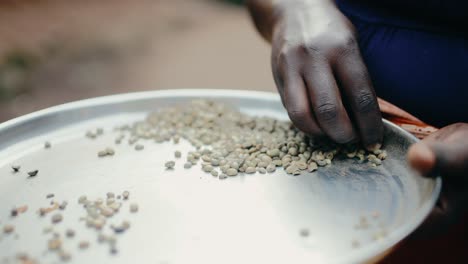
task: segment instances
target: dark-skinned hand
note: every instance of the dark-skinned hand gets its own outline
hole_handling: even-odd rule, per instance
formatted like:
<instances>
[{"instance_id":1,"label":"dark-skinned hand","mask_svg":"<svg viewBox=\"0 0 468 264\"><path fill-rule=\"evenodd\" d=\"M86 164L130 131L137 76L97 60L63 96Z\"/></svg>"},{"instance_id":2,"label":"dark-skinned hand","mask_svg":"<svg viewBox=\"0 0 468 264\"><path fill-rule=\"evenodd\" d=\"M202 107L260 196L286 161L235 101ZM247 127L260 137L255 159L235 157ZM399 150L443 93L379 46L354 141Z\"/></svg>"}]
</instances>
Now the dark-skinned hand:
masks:
<instances>
[{"instance_id":1,"label":"dark-skinned hand","mask_svg":"<svg viewBox=\"0 0 468 264\"><path fill-rule=\"evenodd\" d=\"M408 160L411 165L425 177L432 177L440 175L443 181L442 186L442 191L438 202L430 215L417 231L413 234L413 238L420 238L441 233L467 213L468 205L468 123L458 123L443 128L425 138L425 139L411 146L408 153Z\"/></svg>"},{"instance_id":2,"label":"dark-skinned hand","mask_svg":"<svg viewBox=\"0 0 468 264\"><path fill-rule=\"evenodd\" d=\"M279 1L284 3L276 7L275 18L271 34L272 51L271 60L274 78L283 103L293 123L301 130L311 135L318 136L324 135L339 143L346 143L361 140L364 146L372 148L381 143L383 135L383 126L377 100L365 65L361 57L353 26L347 18L329 1L309 1Z\"/></svg>"}]
</instances>

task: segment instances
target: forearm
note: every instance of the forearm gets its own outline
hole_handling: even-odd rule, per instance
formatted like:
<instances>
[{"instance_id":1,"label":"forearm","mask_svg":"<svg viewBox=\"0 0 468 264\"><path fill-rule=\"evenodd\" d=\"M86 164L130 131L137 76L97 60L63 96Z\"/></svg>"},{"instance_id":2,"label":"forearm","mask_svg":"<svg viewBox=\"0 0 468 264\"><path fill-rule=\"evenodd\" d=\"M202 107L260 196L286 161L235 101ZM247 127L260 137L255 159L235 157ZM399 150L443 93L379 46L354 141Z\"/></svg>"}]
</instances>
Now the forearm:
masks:
<instances>
[{"instance_id":1,"label":"forearm","mask_svg":"<svg viewBox=\"0 0 468 264\"><path fill-rule=\"evenodd\" d=\"M294 12L293 10L308 8L315 8L328 5L334 5L335 0L247 0L247 6L250 14L256 27L259 32L267 41L271 42L273 31L274 26L278 19L280 17L286 13Z\"/></svg>"}]
</instances>

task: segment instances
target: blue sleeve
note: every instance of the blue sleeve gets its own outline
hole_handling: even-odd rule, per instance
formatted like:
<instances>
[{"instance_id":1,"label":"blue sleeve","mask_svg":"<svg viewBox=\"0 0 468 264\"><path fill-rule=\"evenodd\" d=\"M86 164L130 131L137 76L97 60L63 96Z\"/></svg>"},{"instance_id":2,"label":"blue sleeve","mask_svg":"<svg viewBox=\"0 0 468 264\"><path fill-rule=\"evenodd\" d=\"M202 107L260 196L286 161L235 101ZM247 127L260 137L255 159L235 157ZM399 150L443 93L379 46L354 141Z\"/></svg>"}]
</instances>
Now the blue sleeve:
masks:
<instances>
[{"instance_id":1,"label":"blue sleeve","mask_svg":"<svg viewBox=\"0 0 468 264\"><path fill-rule=\"evenodd\" d=\"M457 122L468 122L468 38L456 34L436 32L386 24L374 23L360 19L355 16L347 14L357 29L359 36L359 42L362 54L371 76L377 95L401 107L427 123L440 127Z\"/></svg>"}]
</instances>

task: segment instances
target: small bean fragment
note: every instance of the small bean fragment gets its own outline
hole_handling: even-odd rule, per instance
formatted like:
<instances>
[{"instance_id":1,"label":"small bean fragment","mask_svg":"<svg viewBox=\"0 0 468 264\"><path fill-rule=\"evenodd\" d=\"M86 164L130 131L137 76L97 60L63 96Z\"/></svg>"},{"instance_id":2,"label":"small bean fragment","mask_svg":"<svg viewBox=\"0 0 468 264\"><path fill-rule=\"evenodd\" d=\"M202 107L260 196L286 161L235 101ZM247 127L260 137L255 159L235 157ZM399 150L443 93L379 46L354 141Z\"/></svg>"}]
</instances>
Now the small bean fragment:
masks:
<instances>
[{"instance_id":1,"label":"small bean fragment","mask_svg":"<svg viewBox=\"0 0 468 264\"><path fill-rule=\"evenodd\" d=\"M138 204L132 203L134 204L130 204L130 211L131 213L135 213L138 212L139 208Z\"/></svg>"},{"instance_id":2,"label":"small bean fragment","mask_svg":"<svg viewBox=\"0 0 468 264\"><path fill-rule=\"evenodd\" d=\"M289 147L288 154L289 154L293 156L295 156L299 153L298 152L297 148L293 147L291 147L290 149Z\"/></svg>"},{"instance_id":3,"label":"small bean fragment","mask_svg":"<svg viewBox=\"0 0 468 264\"><path fill-rule=\"evenodd\" d=\"M12 225L8 224L3 227L3 231L5 234L9 234L13 232L15 229L16 228Z\"/></svg>"},{"instance_id":4,"label":"small bean fragment","mask_svg":"<svg viewBox=\"0 0 468 264\"><path fill-rule=\"evenodd\" d=\"M300 236L304 237L308 237L310 235L310 231L308 229L304 228L302 229L300 229L299 234L300 232Z\"/></svg>"},{"instance_id":5,"label":"small bean fragment","mask_svg":"<svg viewBox=\"0 0 468 264\"><path fill-rule=\"evenodd\" d=\"M28 172L29 178L31 178L37 176L37 175L39 171L38 170L35 170Z\"/></svg>"},{"instance_id":6,"label":"small bean fragment","mask_svg":"<svg viewBox=\"0 0 468 264\"><path fill-rule=\"evenodd\" d=\"M176 151L175 150L174 155L176 158L180 158L182 155L181 151Z\"/></svg>"},{"instance_id":7,"label":"small bean fragment","mask_svg":"<svg viewBox=\"0 0 468 264\"><path fill-rule=\"evenodd\" d=\"M175 166L175 161L169 161L165 163L165 165L166 169L173 169Z\"/></svg>"},{"instance_id":8,"label":"small bean fragment","mask_svg":"<svg viewBox=\"0 0 468 264\"><path fill-rule=\"evenodd\" d=\"M52 223L57 224L55 223L59 223L63 220L63 216L60 214L54 214L51 219Z\"/></svg>"},{"instance_id":9,"label":"small bean fragment","mask_svg":"<svg viewBox=\"0 0 468 264\"><path fill-rule=\"evenodd\" d=\"M53 227L49 226L51 227L46 227L43 229L43 233L45 234L49 234L49 233L53 232Z\"/></svg>"},{"instance_id":10,"label":"small bean fragment","mask_svg":"<svg viewBox=\"0 0 468 264\"><path fill-rule=\"evenodd\" d=\"M78 246L79 248L79 249L83 250L89 248L90 243L87 241L81 241Z\"/></svg>"},{"instance_id":11,"label":"small bean fragment","mask_svg":"<svg viewBox=\"0 0 468 264\"><path fill-rule=\"evenodd\" d=\"M211 161L211 165L214 166L219 166L220 165L220 161L217 159L212 159Z\"/></svg>"},{"instance_id":12,"label":"small bean fragment","mask_svg":"<svg viewBox=\"0 0 468 264\"><path fill-rule=\"evenodd\" d=\"M278 166L282 166L283 165L281 160L273 160L272 163L273 165Z\"/></svg>"},{"instance_id":13,"label":"small bean fragment","mask_svg":"<svg viewBox=\"0 0 468 264\"><path fill-rule=\"evenodd\" d=\"M79 205L80 204L84 204L87 200L87 197L85 196L80 196L78 200Z\"/></svg>"},{"instance_id":14,"label":"small bean fragment","mask_svg":"<svg viewBox=\"0 0 468 264\"><path fill-rule=\"evenodd\" d=\"M313 172L317 170L318 168L318 167L317 163L316 163L312 161L312 162L309 163L307 169L309 172Z\"/></svg>"},{"instance_id":15,"label":"small bean fragment","mask_svg":"<svg viewBox=\"0 0 468 264\"><path fill-rule=\"evenodd\" d=\"M239 163L237 162L233 162L229 164L230 168L232 168L238 170L239 168Z\"/></svg>"},{"instance_id":16,"label":"small bean fragment","mask_svg":"<svg viewBox=\"0 0 468 264\"><path fill-rule=\"evenodd\" d=\"M213 166L208 164L208 165L203 166L203 171L210 173L214 169Z\"/></svg>"},{"instance_id":17,"label":"small bean fragment","mask_svg":"<svg viewBox=\"0 0 468 264\"><path fill-rule=\"evenodd\" d=\"M71 258L71 254L65 251L60 251L59 254L60 259L65 262L69 261Z\"/></svg>"},{"instance_id":18,"label":"small bean fragment","mask_svg":"<svg viewBox=\"0 0 468 264\"><path fill-rule=\"evenodd\" d=\"M307 164L304 162L299 161L298 163L297 161L295 165L299 168L297 169L303 170L307 169Z\"/></svg>"},{"instance_id":19,"label":"small bean fragment","mask_svg":"<svg viewBox=\"0 0 468 264\"><path fill-rule=\"evenodd\" d=\"M271 157L274 157L279 156L280 152L279 149L269 149L271 150L267 150L266 154Z\"/></svg>"},{"instance_id":20,"label":"small bean fragment","mask_svg":"<svg viewBox=\"0 0 468 264\"><path fill-rule=\"evenodd\" d=\"M97 135L93 132L91 131L87 131L85 135L87 137L91 139L97 138L96 137Z\"/></svg>"},{"instance_id":21,"label":"small bean fragment","mask_svg":"<svg viewBox=\"0 0 468 264\"><path fill-rule=\"evenodd\" d=\"M219 174L218 171L214 170L212 170L211 173L212 176L217 177L218 177Z\"/></svg>"},{"instance_id":22,"label":"small bean fragment","mask_svg":"<svg viewBox=\"0 0 468 264\"><path fill-rule=\"evenodd\" d=\"M186 169L190 169L192 167L192 163L191 162L187 162L184 164L184 168Z\"/></svg>"},{"instance_id":23,"label":"small bean fragment","mask_svg":"<svg viewBox=\"0 0 468 264\"><path fill-rule=\"evenodd\" d=\"M201 155L201 159L205 162L211 162L211 158L207 155L203 155L202 157Z\"/></svg>"},{"instance_id":24,"label":"small bean fragment","mask_svg":"<svg viewBox=\"0 0 468 264\"><path fill-rule=\"evenodd\" d=\"M115 198L113 197L109 198L107 198L106 203L108 205L115 203Z\"/></svg>"},{"instance_id":25,"label":"small bean fragment","mask_svg":"<svg viewBox=\"0 0 468 264\"><path fill-rule=\"evenodd\" d=\"M62 241L58 238L55 238L48 241L48 249L51 250L56 250L60 249L62 245Z\"/></svg>"},{"instance_id":26,"label":"small bean fragment","mask_svg":"<svg viewBox=\"0 0 468 264\"><path fill-rule=\"evenodd\" d=\"M107 206L110 208L115 212L118 212L122 204L119 202L115 202L111 203Z\"/></svg>"},{"instance_id":27,"label":"small bean fragment","mask_svg":"<svg viewBox=\"0 0 468 264\"><path fill-rule=\"evenodd\" d=\"M250 174L252 174L256 172L256 168L254 167L247 167L245 171L245 173Z\"/></svg>"},{"instance_id":28,"label":"small bean fragment","mask_svg":"<svg viewBox=\"0 0 468 264\"><path fill-rule=\"evenodd\" d=\"M383 160L387 158L387 153L385 150L383 151L379 154L378 153L378 158L381 160Z\"/></svg>"},{"instance_id":29,"label":"small bean fragment","mask_svg":"<svg viewBox=\"0 0 468 264\"><path fill-rule=\"evenodd\" d=\"M123 199L126 200L128 199L130 194L129 191L124 191L122 194Z\"/></svg>"},{"instance_id":30,"label":"small bean fragment","mask_svg":"<svg viewBox=\"0 0 468 264\"><path fill-rule=\"evenodd\" d=\"M66 232L66 237L71 238L73 238L75 235L75 231L72 229L67 229Z\"/></svg>"},{"instance_id":31,"label":"small bean fragment","mask_svg":"<svg viewBox=\"0 0 468 264\"><path fill-rule=\"evenodd\" d=\"M114 149L109 147L105 149L107 153L107 155L113 156L115 153Z\"/></svg>"},{"instance_id":32,"label":"small bean fragment","mask_svg":"<svg viewBox=\"0 0 468 264\"><path fill-rule=\"evenodd\" d=\"M144 145L140 144L136 144L134 148L136 151L140 151L144 149Z\"/></svg>"},{"instance_id":33,"label":"small bean fragment","mask_svg":"<svg viewBox=\"0 0 468 264\"><path fill-rule=\"evenodd\" d=\"M127 221L123 221L121 225L115 226L116 225L111 225L112 230L113 229L115 233L122 233L126 231L126 230L130 228L130 223Z\"/></svg>"},{"instance_id":34,"label":"small bean fragment","mask_svg":"<svg viewBox=\"0 0 468 264\"><path fill-rule=\"evenodd\" d=\"M327 162L326 161L322 159L323 160L316 160L317 165L322 167L327 165Z\"/></svg>"},{"instance_id":35,"label":"small bean fragment","mask_svg":"<svg viewBox=\"0 0 468 264\"><path fill-rule=\"evenodd\" d=\"M294 170L294 166L292 165L289 166L285 168L286 173L291 174L292 174L293 170Z\"/></svg>"},{"instance_id":36,"label":"small bean fragment","mask_svg":"<svg viewBox=\"0 0 468 264\"><path fill-rule=\"evenodd\" d=\"M269 173L272 173L276 171L276 166L272 163L270 164L266 167L266 171Z\"/></svg>"},{"instance_id":37,"label":"small bean fragment","mask_svg":"<svg viewBox=\"0 0 468 264\"><path fill-rule=\"evenodd\" d=\"M108 207L103 207L101 210L101 215L105 216L106 217L110 217L114 215L114 210L112 208Z\"/></svg>"},{"instance_id":38,"label":"small bean fragment","mask_svg":"<svg viewBox=\"0 0 468 264\"><path fill-rule=\"evenodd\" d=\"M229 176L235 176L239 173L238 172L237 170L233 168L230 168L226 170L226 174Z\"/></svg>"},{"instance_id":39,"label":"small bean fragment","mask_svg":"<svg viewBox=\"0 0 468 264\"><path fill-rule=\"evenodd\" d=\"M11 167L14 173L16 173L20 171L21 166L17 165L15 165L11 166Z\"/></svg>"}]
</instances>

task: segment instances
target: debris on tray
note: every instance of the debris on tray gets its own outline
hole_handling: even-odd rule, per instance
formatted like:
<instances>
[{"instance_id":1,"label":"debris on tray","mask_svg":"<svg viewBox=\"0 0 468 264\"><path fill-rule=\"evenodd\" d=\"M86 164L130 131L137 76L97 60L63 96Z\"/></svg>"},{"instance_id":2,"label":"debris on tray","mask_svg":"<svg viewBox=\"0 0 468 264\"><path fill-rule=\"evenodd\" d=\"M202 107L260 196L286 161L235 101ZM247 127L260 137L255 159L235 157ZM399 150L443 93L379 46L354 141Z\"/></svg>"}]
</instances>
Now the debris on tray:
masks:
<instances>
[{"instance_id":1,"label":"debris on tray","mask_svg":"<svg viewBox=\"0 0 468 264\"><path fill-rule=\"evenodd\" d=\"M29 177L27 178L31 178L34 177L38 175L39 170L35 170L28 172Z\"/></svg>"},{"instance_id":2,"label":"debris on tray","mask_svg":"<svg viewBox=\"0 0 468 264\"><path fill-rule=\"evenodd\" d=\"M16 173L20 171L21 167L22 166L16 165L12 165L11 167L14 173Z\"/></svg>"},{"instance_id":3,"label":"debris on tray","mask_svg":"<svg viewBox=\"0 0 468 264\"><path fill-rule=\"evenodd\" d=\"M98 137L103 135L104 134L104 130L101 128L96 128L95 130L91 130L86 132L85 136L90 139L96 139Z\"/></svg>"},{"instance_id":4,"label":"debris on tray","mask_svg":"<svg viewBox=\"0 0 468 264\"><path fill-rule=\"evenodd\" d=\"M59 208L60 205L58 203L54 202L53 201L52 206L48 207L43 207L39 208L39 210L38 211L40 216L43 216Z\"/></svg>"},{"instance_id":5,"label":"debris on tray","mask_svg":"<svg viewBox=\"0 0 468 264\"><path fill-rule=\"evenodd\" d=\"M11 215L12 217L16 217L18 214L25 213L27 211L28 207L27 205L23 205L23 206L16 207L11 210Z\"/></svg>"},{"instance_id":6,"label":"debris on tray","mask_svg":"<svg viewBox=\"0 0 468 264\"><path fill-rule=\"evenodd\" d=\"M51 143L48 141L47 140L44 144L44 148L46 149L50 149L51 147Z\"/></svg>"},{"instance_id":7,"label":"debris on tray","mask_svg":"<svg viewBox=\"0 0 468 264\"><path fill-rule=\"evenodd\" d=\"M299 230L299 233L301 237L307 237L311 234L310 233L309 229L305 228L303 228Z\"/></svg>"},{"instance_id":8,"label":"debris on tray","mask_svg":"<svg viewBox=\"0 0 468 264\"><path fill-rule=\"evenodd\" d=\"M56 213L58 214L54 214L51 219L52 223L56 224L61 222L63 219L63 218L62 214Z\"/></svg>"},{"instance_id":9,"label":"debris on tray","mask_svg":"<svg viewBox=\"0 0 468 264\"><path fill-rule=\"evenodd\" d=\"M173 169L175 166L175 161L167 161L165 164L166 169Z\"/></svg>"},{"instance_id":10,"label":"debris on tray","mask_svg":"<svg viewBox=\"0 0 468 264\"><path fill-rule=\"evenodd\" d=\"M108 147L103 150L99 151L97 155L99 156L97 157L100 157L113 156L115 153L114 149L109 147Z\"/></svg>"},{"instance_id":11,"label":"debris on tray","mask_svg":"<svg viewBox=\"0 0 468 264\"><path fill-rule=\"evenodd\" d=\"M5 234L9 234L13 232L14 232L15 228L13 225L9 224L8 224L3 227L3 231Z\"/></svg>"}]
</instances>

